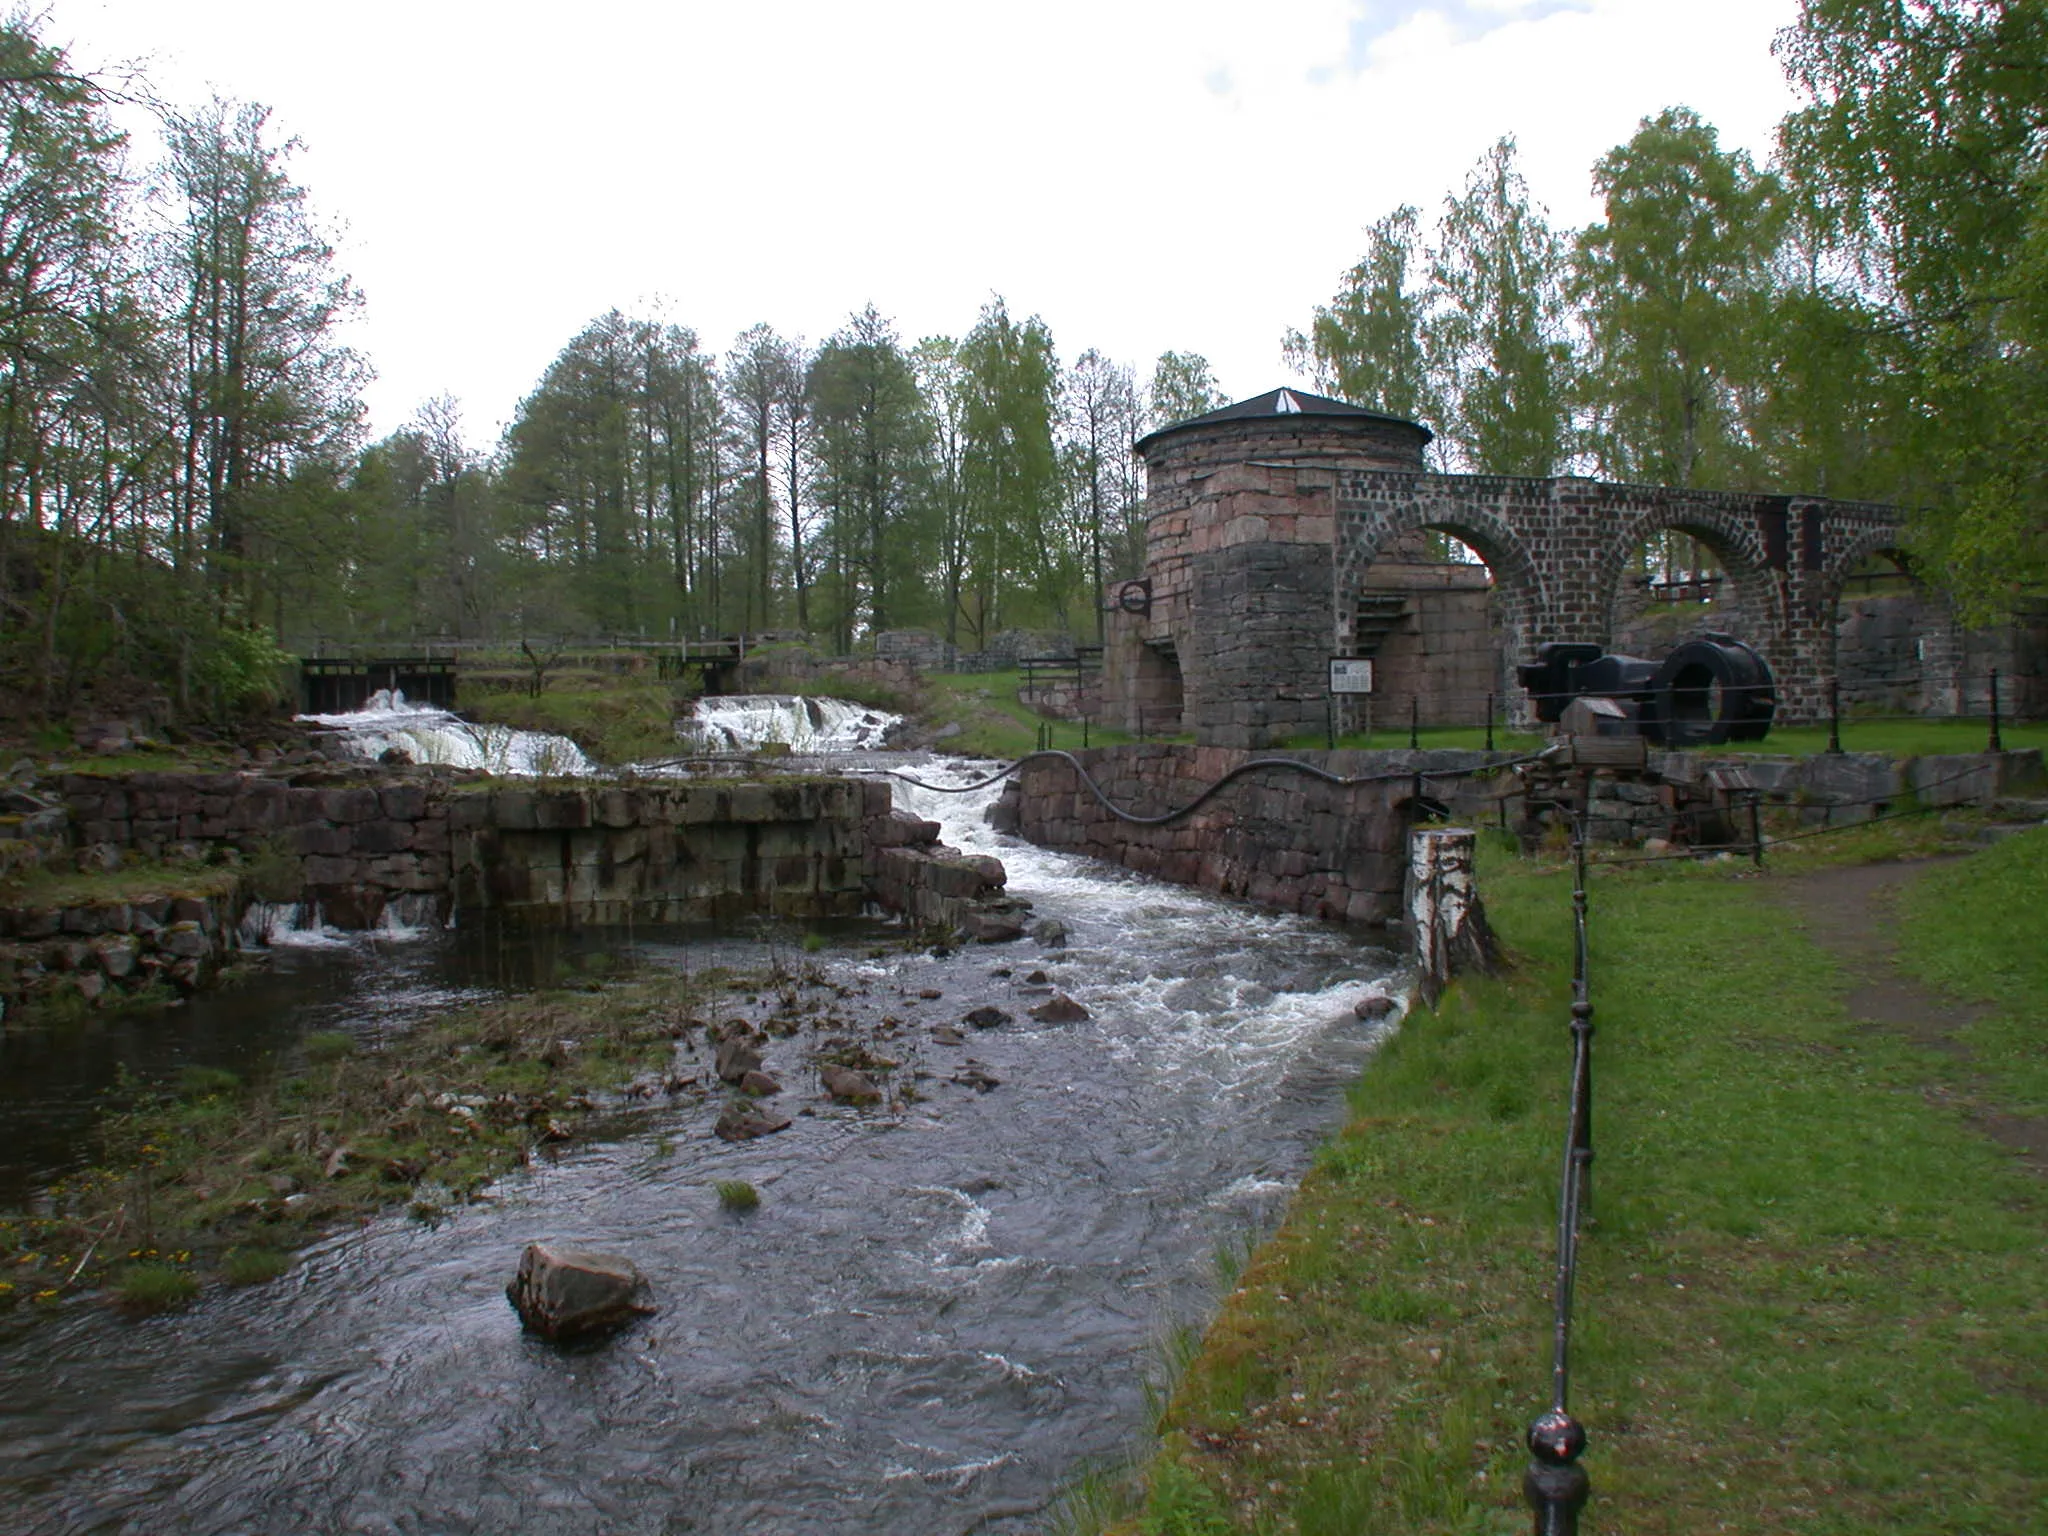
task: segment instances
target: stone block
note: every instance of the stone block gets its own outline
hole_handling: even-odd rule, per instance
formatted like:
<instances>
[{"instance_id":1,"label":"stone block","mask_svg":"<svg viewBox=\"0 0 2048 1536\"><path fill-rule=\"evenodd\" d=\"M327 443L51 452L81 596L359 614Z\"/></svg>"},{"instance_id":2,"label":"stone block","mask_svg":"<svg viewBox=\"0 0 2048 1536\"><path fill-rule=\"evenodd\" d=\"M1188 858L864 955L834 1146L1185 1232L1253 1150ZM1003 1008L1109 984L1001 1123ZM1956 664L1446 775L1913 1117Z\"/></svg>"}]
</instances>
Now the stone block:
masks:
<instances>
[{"instance_id":1,"label":"stone block","mask_svg":"<svg viewBox=\"0 0 2048 1536\"><path fill-rule=\"evenodd\" d=\"M423 786L406 784L386 786L378 792L382 815L396 820L417 821L427 812L427 795Z\"/></svg>"},{"instance_id":2,"label":"stone block","mask_svg":"<svg viewBox=\"0 0 2048 1536\"><path fill-rule=\"evenodd\" d=\"M502 831L530 831L538 827L535 791L522 788L502 788L492 792L488 824Z\"/></svg>"},{"instance_id":3,"label":"stone block","mask_svg":"<svg viewBox=\"0 0 2048 1536\"><path fill-rule=\"evenodd\" d=\"M592 808L589 797L579 789L539 792L534 797L535 827L542 830L564 830L588 828L592 821Z\"/></svg>"},{"instance_id":4,"label":"stone block","mask_svg":"<svg viewBox=\"0 0 2048 1536\"><path fill-rule=\"evenodd\" d=\"M320 804L321 815L330 822L343 823L356 823L369 821L382 814L378 792L366 787L335 788L323 792Z\"/></svg>"},{"instance_id":5,"label":"stone block","mask_svg":"<svg viewBox=\"0 0 2048 1536\"><path fill-rule=\"evenodd\" d=\"M374 855L392 853L411 848L414 837L414 825L408 821L380 820L358 824L353 828L352 839L354 852Z\"/></svg>"}]
</instances>

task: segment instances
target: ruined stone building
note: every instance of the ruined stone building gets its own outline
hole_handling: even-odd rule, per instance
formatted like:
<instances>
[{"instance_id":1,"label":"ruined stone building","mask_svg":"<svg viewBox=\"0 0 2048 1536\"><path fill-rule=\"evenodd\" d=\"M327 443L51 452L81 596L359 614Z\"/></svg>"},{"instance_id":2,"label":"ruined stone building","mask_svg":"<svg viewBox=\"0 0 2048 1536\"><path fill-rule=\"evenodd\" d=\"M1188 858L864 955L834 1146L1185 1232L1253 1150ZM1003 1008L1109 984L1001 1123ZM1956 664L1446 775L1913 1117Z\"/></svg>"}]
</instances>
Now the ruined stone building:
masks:
<instances>
[{"instance_id":1,"label":"ruined stone building","mask_svg":"<svg viewBox=\"0 0 2048 1536\"><path fill-rule=\"evenodd\" d=\"M1906 575L1899 508L1806 496L1700 491L1606 483L1575 476L1534 478L1430 473L1422 453L1432 434L1420 425L1298 390L1280 389L1153 432L1136 445L1149 473L1145 570L1109 590L1101 717L1139 733L1190 731L1204 744L1253 748L1323 733L1332 716L1330 659L1372 658L1373 694L1335 700L1337 727L1426 725L1482 724L1490 697L1497 717L1527 717L1512 671L1546 641L1578 641L1655 657L1690 634L1724 630L1757 649L1775 671L1781 722L1824 718L1833 682L1845 707L1946 715L1984 708L1990 668L2004 670L2006 708L2038 712L2039 629L1966 634L1937 599ZM1711 554L1713 566L1674 583L1647 580L1640 551L1665 531L1681 532ZM1446 535L1485 563L1459 557Z\"/></svg>"}]
</instances>

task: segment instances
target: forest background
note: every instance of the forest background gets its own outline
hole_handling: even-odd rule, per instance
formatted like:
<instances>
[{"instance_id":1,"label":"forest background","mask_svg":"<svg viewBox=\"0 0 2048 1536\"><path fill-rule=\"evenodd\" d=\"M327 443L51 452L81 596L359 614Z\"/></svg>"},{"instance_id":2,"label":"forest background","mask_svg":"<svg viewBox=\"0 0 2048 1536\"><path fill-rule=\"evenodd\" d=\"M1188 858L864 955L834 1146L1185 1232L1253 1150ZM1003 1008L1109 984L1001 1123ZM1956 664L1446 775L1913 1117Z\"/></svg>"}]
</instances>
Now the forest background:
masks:
<instances>
[{"instance_id":1,"label":"forest background","mask_svg":"<svg viewBox=\"0 0 2048 1536\"><path fill-rule=\"evenodd\" d=\"M1224 403L1201 356L1169 351L1143 370L1089 348L1064 362L1046 325L993 295L958 336L903 337L872 303L815 346L756 324L719 352L671 315L609 310L569 339L488 452L468 443L456 400L430 399L398 433L367 442L360 393L370 365L344 342L358 294L266 108L217 98L195 108L156 101L145 79L85 78L19 13L0 31L0 693L47 714L120 678L161 689L179 708L224 711L264 691L283 653L358 644L801 631L842 652L891 627L926 626L971 649L1010 626L1098 636L1103 586L1139 567L1143 482L1129 445L1145 432ZM1439 468L1516 475L1571 473L1686 487L1803 491L1914 507L1913 556L1975 622L1993 621L2040 594L2048 573L2043 368L2048 352L2048 7L1967 0L1808 0L1776 50L1801 99L1763 167L1682 106L1648 119L1591 172L1606 216L1581 230L1555 228L1532 200L1504 138L1436 208L1384 211L1330 301L1280 341L1283 360L1326 393L1431 425ZM141 102L161 121L162 156L142 165L111 109Z\"/></svg>"}]
</instances>

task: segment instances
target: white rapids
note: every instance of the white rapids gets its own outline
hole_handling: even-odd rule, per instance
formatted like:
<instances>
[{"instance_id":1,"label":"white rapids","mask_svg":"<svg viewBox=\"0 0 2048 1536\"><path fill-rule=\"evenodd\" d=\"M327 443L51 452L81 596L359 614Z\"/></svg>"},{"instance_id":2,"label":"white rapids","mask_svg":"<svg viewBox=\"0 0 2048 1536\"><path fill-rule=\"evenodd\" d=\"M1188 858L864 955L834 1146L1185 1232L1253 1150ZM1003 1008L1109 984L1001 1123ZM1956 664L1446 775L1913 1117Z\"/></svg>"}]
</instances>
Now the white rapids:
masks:
<instances>
[{"instance_id":1,"label":"white rapids","mask_svg":"<svg viewBox=\"0 0 2048 1536\"><path fill-rule=\"evenodd\" d=\"M890 730L901 722L901 715L830 697L779 695L707 696L697 701L693 716L678 722L678 736L687 746L710 752L745 752L767 745L783 745L799 756L871 750L880 747Z\"/></svg>"},{"instance_id":2,"label":"white rapids","mask_svg":"<svg viewBox=\"0 0 2048 1536\"><path fill-rule=\"evenodd\" d=\"M394 748L412 762L475 769L506 776L576 776L593 774L595 766L574 742L563 736L466 721L448 711L410 703L399 690L381 690L371 695L361 710L342 714L302 715L297 719L332 729L348 755L373 762Z\"/></svg>"}]
</instances>

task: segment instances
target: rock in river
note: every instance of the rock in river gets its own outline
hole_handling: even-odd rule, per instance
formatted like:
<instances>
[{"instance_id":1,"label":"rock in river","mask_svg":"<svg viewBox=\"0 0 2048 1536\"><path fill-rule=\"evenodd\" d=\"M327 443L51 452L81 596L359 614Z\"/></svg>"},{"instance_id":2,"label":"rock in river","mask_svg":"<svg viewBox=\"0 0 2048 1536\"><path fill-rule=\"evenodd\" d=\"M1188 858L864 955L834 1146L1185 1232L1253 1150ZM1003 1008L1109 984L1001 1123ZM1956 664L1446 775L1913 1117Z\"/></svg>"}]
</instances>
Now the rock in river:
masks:
<instances>
[{"instance_id":1,"label":"rock in river","mask_svg":"<svg viewBox=\"0 0 2048 1536\"><path fill-rule=\"evenodd\" d=\"M654 1310L647 1302L647 1281L632 1261L619 1256L537 1242L528 1244L506 1294L527 1329L556 1342L610 1331Z\"/></svg>"},{"instance_id":2,"label":"rock in river","mask_svg":"<svg viewBox=\"0 0 2048 1536\"><path fill-rule=\"evenodd\" d=\"M879 1087L864 1073L842 1066L828 1065L822 1068L820 1076L824 1087L834 1100L859 1105L877 1104L882 1096Z\"/></svg>"},{"instance_id":3,"label":"rock in river","mask_svg":"<svg viewBox=\"0 0 2048 1536\"><path fill-rule=\"evenodd\" d=\"M965 1015L963 1021L973 1027L979 1029L988 1029L1011 1023L1011 1015L993 1006L984 1006L974 1009Z\"/></svg>"},{"instance_id":4,"label":"rock in river","mask_svg":"<svg viewBox=\"0 0 2048 1536\"><path fill-rule=\"evenodd\" d=\"M765 1112L751 1102L736 1100L726 1104L721 1111L714 1127L714 1134L721 1139L731 1142L746 1141L785 1130L791 1125L790 1119Z\"/></svg>"},{"instance_id":5,"label":"rock in river","mask_svg":"<svg viewBox=\"0 0 2048 1536\"><path fill-rule=\"evenodd\" d=\"M745 1038L728 1038L719 1045L716 1055L716 1070L720 1078L729 1083L739 1084L748 1073L760 1071L764 1062L761 1053Z\"/></svg>"},{"instance_id":6,"label":"rock in river","mask_svg":"<svg viewBox=\"0 0 2048 1536\"><path fill-rule=\"evenodd\" d=\"M1029 1010L1030 1016L1035 1020L1048 1023L1074 1023L1089 1020L1092 1016L1088 1009L1064 993L1058 993L1046 1002Z\"/></svg>"}]
</instances>

